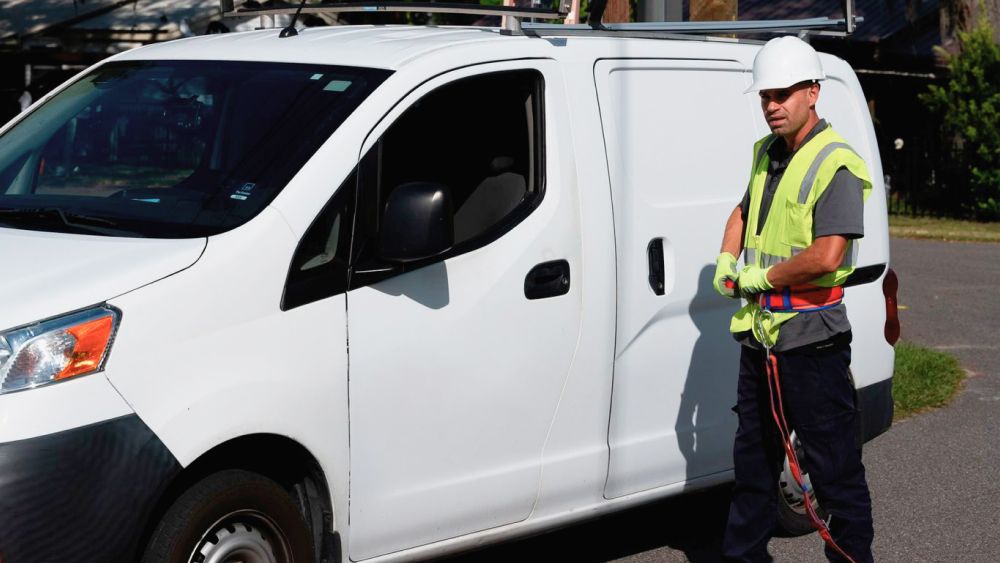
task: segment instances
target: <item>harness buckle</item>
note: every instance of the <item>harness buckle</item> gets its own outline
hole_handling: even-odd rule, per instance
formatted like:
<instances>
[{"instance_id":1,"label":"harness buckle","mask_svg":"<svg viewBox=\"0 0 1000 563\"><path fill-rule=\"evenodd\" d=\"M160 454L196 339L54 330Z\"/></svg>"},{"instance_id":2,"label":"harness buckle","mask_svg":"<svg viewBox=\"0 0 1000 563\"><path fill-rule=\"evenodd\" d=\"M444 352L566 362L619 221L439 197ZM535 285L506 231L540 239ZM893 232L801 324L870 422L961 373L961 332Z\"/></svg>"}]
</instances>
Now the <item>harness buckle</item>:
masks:
<instances>
[{"instance_id":1,"label":"harness buckle","mask_svg":"<svg viewBox=\"0 0 1000 563\"><path fill-rule=\"evenodd\" d=\"M771 348L776 344L770 341L770 337L767 331L767 327L773 325L774 319L774 315L769 309L759 308L752 312L753 331L757 339L765 349L765 351L769 356Z\"/></svg>"}]
</instances>

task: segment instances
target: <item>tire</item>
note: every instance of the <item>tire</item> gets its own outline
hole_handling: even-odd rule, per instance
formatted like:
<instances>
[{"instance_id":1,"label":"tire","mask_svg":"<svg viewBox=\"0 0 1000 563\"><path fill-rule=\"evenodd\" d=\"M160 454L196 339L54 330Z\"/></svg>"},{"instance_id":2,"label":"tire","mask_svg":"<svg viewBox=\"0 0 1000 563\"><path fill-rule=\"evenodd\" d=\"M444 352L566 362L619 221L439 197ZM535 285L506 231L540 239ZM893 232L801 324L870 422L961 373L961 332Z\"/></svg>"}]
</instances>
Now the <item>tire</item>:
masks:
<instances>
[{"instance_id":1,"label":"tire","mask_svg":"<svg viewBox=\"0 0 1000 563\"><path fill-rule=\"evenodd\" d=\"M778 507L778 524L789 536L799 536L806 535L815 531L806 511L802 490L798 486L793 477L786 457L783 470L779 477L777 485ZM820 519L826 521L827 515L813 495L812 505ZM800 463L803 458L801 446L793 431L792 438ZM809 484L808 468L802 466L804 483Z\"/></svg>"},{"instance_id":2,"label":"tire","mask_svg":"<svg viewBox=\"0 0 1000 563\"><path fill-rule=\"evenodd\" d=\"M241 470L226 470L208 476L183 493L169 508L153 532L142 559L143 563L226 563L238 561L245 563L311 563L315 561L311 533L292 497L277 483L261 475Z\"/></svg>"}]
</instances>

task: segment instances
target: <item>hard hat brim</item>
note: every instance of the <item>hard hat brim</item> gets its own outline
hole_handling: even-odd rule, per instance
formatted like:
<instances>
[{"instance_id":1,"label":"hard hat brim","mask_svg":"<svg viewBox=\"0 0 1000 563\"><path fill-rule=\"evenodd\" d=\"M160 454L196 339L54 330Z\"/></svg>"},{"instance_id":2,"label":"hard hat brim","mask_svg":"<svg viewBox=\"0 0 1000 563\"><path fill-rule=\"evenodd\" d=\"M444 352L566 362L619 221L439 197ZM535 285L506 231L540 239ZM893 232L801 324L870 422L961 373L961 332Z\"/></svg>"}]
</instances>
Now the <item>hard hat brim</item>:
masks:
<instances>
[{"instance_id":1,"label":"hard hat brim","mask_svg":"<svg viewBox=\"0 0 1000 563\"><path fill-rule=\"evenodd\" d=\"M746 93L758 92L762 90L781 89L790 87L800 83L809 81L818 82L825 79L825 76L821 77L815 78L807 78L802 80L798 80L790 84L783 82L777 83L773 81L762 80L760 81L755 81L743 92Z\"/></svg>"}]
</instances>

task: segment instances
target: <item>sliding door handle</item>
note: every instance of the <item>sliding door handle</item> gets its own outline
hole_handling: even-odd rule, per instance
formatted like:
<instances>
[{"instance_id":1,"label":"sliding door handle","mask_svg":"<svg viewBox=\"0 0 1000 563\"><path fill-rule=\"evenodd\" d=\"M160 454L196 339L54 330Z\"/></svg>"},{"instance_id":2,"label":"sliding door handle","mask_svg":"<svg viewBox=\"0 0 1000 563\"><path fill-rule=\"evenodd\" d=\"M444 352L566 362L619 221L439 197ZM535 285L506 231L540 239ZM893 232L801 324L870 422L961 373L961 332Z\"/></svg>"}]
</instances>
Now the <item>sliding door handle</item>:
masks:
<instances>
[{"instance_id":1,"label":"sliding door handle","mask_svg":"<svg viewBox=\"0 0 1000 563\"><path fill-rule=\"evenodd\" d=\"M647 247L647 253L649 269L649 284L651 288L656 295L664 295L665 289L665 276L664 265L663 242L663 238L655 238L650 241Z\"/></svg>"}]
</instances>

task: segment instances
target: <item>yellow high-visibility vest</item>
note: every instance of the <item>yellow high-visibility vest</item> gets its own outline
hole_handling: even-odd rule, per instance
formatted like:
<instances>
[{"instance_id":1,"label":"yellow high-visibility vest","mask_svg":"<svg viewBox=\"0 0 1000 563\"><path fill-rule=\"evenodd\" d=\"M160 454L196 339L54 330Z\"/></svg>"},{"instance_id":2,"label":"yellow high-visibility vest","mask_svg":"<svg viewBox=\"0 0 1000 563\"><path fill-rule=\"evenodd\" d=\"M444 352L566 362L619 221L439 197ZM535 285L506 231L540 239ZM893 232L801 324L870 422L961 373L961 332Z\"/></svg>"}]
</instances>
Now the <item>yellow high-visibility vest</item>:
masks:
<instances>
[{"instance_id":1,"label":"yellow high-visibility vest","mask_svg":"<svg viewBox=\"0 0 1000 563\"><path fill-rule=\"evenodd\" d=\"M780 263L803 251L813 243L813 212L815 204L827 188L838 170L844 167L863 182L863 200L870 196L872 182L863 159L828 125L802 146L794 155L780 180L761 234L757 235L760 208L768 172L769 157L766 150L777 137L771 134L755 143L749 190L749 207L744 236L744 263L765 268ZM849 240L844 259L838 270L811 281L813 285L828 287L841 285L854 270L860 240ZM756 302L749 302L732 317L730 328L731 332L744 332L753 328L753 313L760 308ZM776 343L780 326L799 313L791 312L776 312L764 328L769 342ZM755 338L761 339L755 330Z\"/></svg>"}]
</instances>

